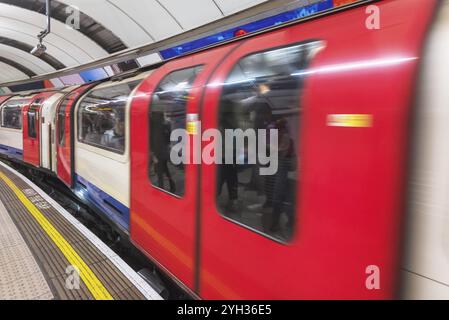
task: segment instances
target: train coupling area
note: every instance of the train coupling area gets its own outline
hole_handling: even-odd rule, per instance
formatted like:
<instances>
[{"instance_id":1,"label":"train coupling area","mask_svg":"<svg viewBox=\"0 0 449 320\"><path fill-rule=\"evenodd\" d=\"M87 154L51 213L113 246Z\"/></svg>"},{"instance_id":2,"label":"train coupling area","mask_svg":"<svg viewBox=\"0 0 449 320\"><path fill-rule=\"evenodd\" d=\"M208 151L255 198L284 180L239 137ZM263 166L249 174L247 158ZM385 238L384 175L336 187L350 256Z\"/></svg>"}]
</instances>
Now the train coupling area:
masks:
<instances>
[{"instance_id":1,"label":"train coupling area","mask_svg":"<svg viewBox=\"0 0 449 320\"><path fill-rule=\"evenodd\" d=\"M127 264L95 235L28 179L0 161L0 300L161 300L159 294Z\"/></svg>"}]
</instances>

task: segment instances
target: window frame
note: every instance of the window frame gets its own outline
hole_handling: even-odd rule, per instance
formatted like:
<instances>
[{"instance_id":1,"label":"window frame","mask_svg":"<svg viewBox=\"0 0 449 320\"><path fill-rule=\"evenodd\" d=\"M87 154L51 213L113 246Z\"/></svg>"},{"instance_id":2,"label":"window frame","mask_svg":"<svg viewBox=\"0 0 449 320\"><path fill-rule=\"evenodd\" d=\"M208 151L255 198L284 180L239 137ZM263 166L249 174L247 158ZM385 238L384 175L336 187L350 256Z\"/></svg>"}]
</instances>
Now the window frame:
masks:
<instances>
[{"instance_id":1,"label":"window frame","mask_svg":"<svg viewBox=\"0 0 449 320\"><path fill-rule=\"evenodd\" d=\"M23 133L23 118L22 113L23 109L27 104L28 101L25 99L18 99L14 100L9 100L5 101L1 107L0 112L0 127L3 129L7 130L22 131ZM6 109L10 108L7 104L14 101L19 102L18 105L20 105L19 110L19 116L21 124L21 128L15 128L7 126L4 125L4 113Z\"/></svg>"},{"instance_id":2,"label":"window frame","mask_svg":"<svg viewBox=\"0 0 449 320\"><path fill-rule=\"evenodd\" d=\"M77 130L77 140L80 144L91 147L92 148L99 149L118 156L123 156L126 154L127 148L127 138L125 135L125 142L124 146L123 151L117 152L119 151L113 151L116 149L109 148L103 145L99 144L88 143L88 142L81 140L79 134L80 130ZM127 118L126 111L126 105L125 108L125 118L124 122L126 127ZM80 116L79 110L77 118L78 120L80 119L79 114ZM125 130L127 134L127 129L125 129Z\"/></svg>"},{"instance_id":3,"label":"window frame","mask_svg":"<svg viewBox=\"0 0 449 320\"><path fill-rule=\"evenodd\" d=\"M129 127L130 123L130 118L129 113L133 96L135 92L147 74L144 74L134 78L128 78L119 82L115 81L107 82L101 85L94 87L83 95L75 107L74 113L76 118L75 127L75 133L76 137L75 141L77 146L86 150L122 163L126 163L129 156L130 136L130 131ZM136 82L135 86L127 97L128 99L124 107L125 140L123 152L116 152L109 148L99 145L87 143L79 138L80 130L79 131L81 105L84 99L88 97L93 92L118 86L132 83Z\"/></svg>"}]
</instances>

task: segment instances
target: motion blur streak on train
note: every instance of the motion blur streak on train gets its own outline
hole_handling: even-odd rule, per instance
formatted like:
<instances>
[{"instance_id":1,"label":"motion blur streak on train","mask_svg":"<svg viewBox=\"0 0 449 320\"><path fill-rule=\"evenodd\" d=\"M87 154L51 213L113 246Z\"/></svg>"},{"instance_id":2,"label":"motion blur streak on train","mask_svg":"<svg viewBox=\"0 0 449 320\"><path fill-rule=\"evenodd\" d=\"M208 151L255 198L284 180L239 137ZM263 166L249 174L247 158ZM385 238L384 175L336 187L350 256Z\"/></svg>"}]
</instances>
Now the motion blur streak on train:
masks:
<instances>
[{"instance_id":1,"label":"motion blur streak on train","mask_svg":"<svg viewBox=\"0 0 449 320\"><path fill-rule=\"evenodd\" d=\"M82 200L103 213L104 218L124 234L145 254L192 295L206 299L340 299L449 298L449 225L447 196L449 165L446 128L449 74L446 59L449 54L449 0L384 0L368 2L250 36L102 81L60 90L17 93L0 98L0 153L11 160L59 178ZM174 164L169 156L176 141L170 141L170 132L187 127L191 139L209 129L277 129L279 133L279 170L272 176L260 176L261 164ZM380 28L368 28L366 24L370 5L378 6L380 14ZM232 157L247 157L234 150ZM197 132L197 121L201 121L201 132Z\"/></svg>"}]
</instances>

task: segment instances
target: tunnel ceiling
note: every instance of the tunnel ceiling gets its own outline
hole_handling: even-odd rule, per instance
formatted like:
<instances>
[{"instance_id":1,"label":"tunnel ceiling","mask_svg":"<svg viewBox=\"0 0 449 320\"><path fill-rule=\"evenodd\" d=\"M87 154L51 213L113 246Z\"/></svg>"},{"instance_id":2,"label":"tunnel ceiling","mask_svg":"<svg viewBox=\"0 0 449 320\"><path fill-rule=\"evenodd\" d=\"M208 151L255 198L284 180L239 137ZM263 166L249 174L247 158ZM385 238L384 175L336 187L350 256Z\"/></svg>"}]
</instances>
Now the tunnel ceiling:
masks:
<instances>
[{"instance_id":1,"label":"tunnel ceiling","mask_svg":"<svg viewBox=\"0 0 449 320\"><path fill-rule=\"evenodd\" d=\"M43 74L68 67L72 67L105 57L112 53L162 40L208 23L266 1L262 0L142 0L135 1L123 0L52 0L52 33L43 40L48 52L40 58L30 55L30 51L37 43L37 34L46 27L45 0L0 0L0 83L27 79L31 76ZM72 12L71 5L79 9L79 29L75 30L67 27L66 22ZM158 61L159 56L146 57L146 62Z\"/></svg>"}]
</instances>

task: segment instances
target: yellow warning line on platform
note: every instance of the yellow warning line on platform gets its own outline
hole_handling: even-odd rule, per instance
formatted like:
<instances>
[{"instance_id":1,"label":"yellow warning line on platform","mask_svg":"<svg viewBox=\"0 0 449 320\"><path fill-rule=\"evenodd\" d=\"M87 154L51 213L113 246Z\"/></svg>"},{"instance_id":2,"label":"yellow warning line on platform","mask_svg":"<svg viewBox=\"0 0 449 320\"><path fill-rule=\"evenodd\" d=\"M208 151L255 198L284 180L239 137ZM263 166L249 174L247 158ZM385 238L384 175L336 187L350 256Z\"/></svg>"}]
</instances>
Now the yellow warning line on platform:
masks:
<instances>
[{"instance_id":1,"label":"yellow warning line on platform","mask_svg":"<svg viewBox=\"0 0 449 320\"><path fill-rule=\"evenodd\" d=\"M80 276L83 281L96 300L113 300L113 298L94 273L73 248L31 201L24 194L5 174L0 171L0 178L6 183L35 219L46 233L60 250L72 266L76 267L80 271Z\"/></svg>"}]
</instances>

